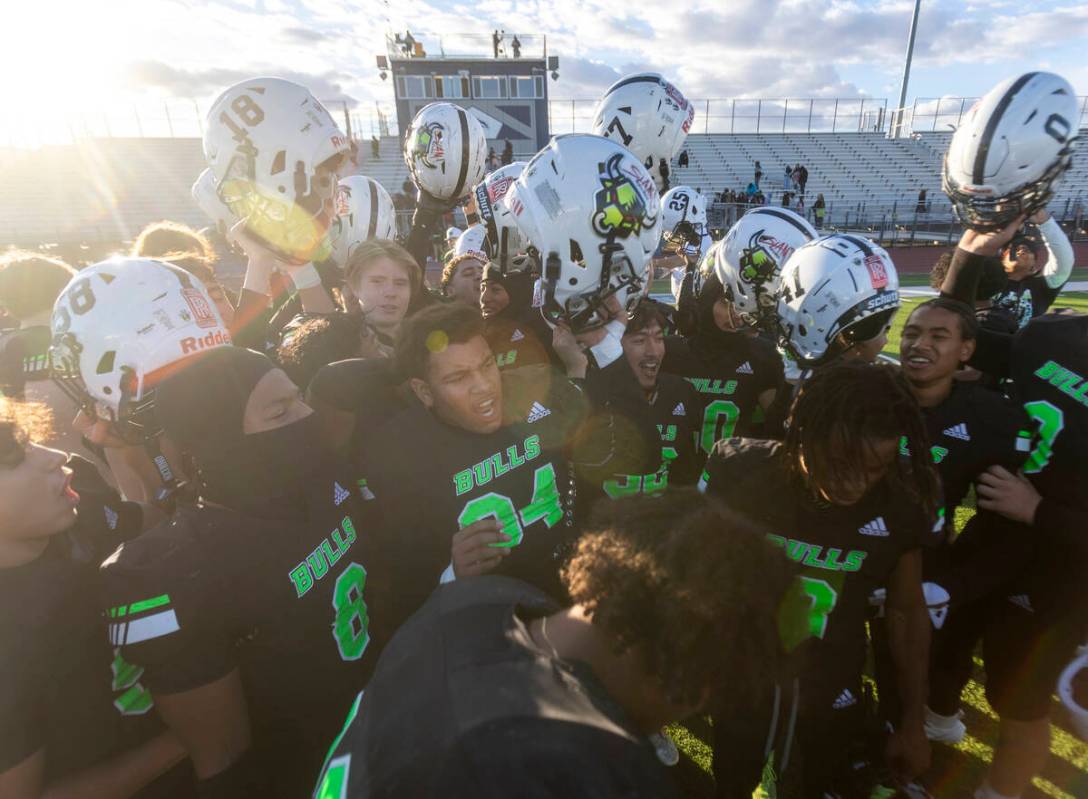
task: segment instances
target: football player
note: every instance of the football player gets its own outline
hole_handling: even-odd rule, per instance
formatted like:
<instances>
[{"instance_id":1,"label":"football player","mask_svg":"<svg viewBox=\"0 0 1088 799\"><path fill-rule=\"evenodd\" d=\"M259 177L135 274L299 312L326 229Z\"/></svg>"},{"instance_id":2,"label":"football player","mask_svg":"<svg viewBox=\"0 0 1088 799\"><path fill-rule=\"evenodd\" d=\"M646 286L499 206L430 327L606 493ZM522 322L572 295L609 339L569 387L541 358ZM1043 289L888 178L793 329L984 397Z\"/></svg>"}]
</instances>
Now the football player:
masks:
<instances>
[{"instance_id":1,"label":"football player","mask_svg":"<svg viewBox=\"0 0 1088 799\"><path fill-rule=\"evenodd\" d=\"M938 481L925 446L925 425L903 378L890 368L863 364L841 364L818 370L801 388L792 410L785 443L739 438L719 441L707 462L701 487L753 522L800 568L792 604L787 603L778 622L784 649L797 657L796 683L786 678L775 688L771 673L761 691L753 692L753 715L776 722L784 694L793 698L797 739L802 751L804 796L853 795L873 779L873 771L854 767L867 762L879 767L879 757L857 751L857 740L866 738L862 677L867 645L868 596L886 585L889 635L903 710L885 748L886 763L901 781L913 778L928 766L929 751L923 728L930 625L922 590L922 549L940 540L934 529L940 500ZM753 728L750 716L715 718L716 770L739 796L755 787L763 763L758 754L767 733ZM784 771L790 746L784 742L777 750L775 768ZM731 760L733 745L750 755L747 769ZM899 455L900 439L905 435L912 454L907 461Z\"/></svg>"},{"instance_id":2,"label":"football player","mask_svg":"<svg viewBox=\"0 0 1088 799\"><path fill-rule=\"evenodd\" d=\"M995 465L978 480L979 507L1027 525L1031 552L1022 570L986 608L983 636L987 697L1001 719L1001 734L986 781L975 794L978 799L1019 796L1045 764L1049 748L1049 704L1057 678L1085 637L1088 602L1083 579L1088 563L1082 532L1088 513L1084 498L1088 495L1088 418L1083 401L1084 376L1088 374L1088 316L1053 313L1034 318L1014 336L985 331L980 332L976 362L996 376L1012 378L1015 398L1035 423L1035 437L1029 457L1018 472ZM965 302L973 302L976 284L988 258L995 256L1012 239L1024 220L1021 216L997 231L964 231L942 290L945 294ZM954 706L934 709L953 721ZM959 685L949 695L959 697Z\"/></svg>"},{"instance_id":3,"label":"football player","mask_svg":"<svg viewBox=\"0 0 1088 799\"><path fill-rule=\"evenodd\" d=\"M466 253L449 260L443 269L441 284L443 294L447 299L465 304L472 307L478 307L480 299L480 287L485 263L480 255L475 253Z\"/></svg>"},{"instance_id":4,"label":"football player","mask_svg":"<svg viewBox=\"0 0 1088 799\"><path fill-rule=\"evenodd\" d=\"M759 430L766 411L778 400L785 403L783 363L773 346L757 333L774 327L776 302L780 289L782 268L792 253L817 235L804 218L784 209L758 208L746 213L707 254L694 281L699 284L695 301L696 333L688 338L669 338L664 369L689 379L702 395L703 418L700 448L707 454L717 439L738 435L750 435Z\"/></svg>"},{"instance_id":5,"label":"football player","mask_svg":"<svg viewBox=\"0 0 1088 799\"><path fill-rule=\"evenodd\" d=\"M179 506L170 521L121 546L103 565L111 641L128 661L141 666L159 713L190 753L202 796L299 796L336 725L340 707L364 684L381 623L388 620L378 596L384 573L375 539L374 505L356 473L318 447L315 417L287 376L262 354L226 346L180 363L154 387L153 412L164 433L194 463L200 501L194 506ZM299 684L321 685L320 692L298 692Z\"/></svg>"},{"instance_id":6,"label":"football player","mask_svg":"<svg viewBox=\"0 0 1088 799\"><path fill-rule=\"evenodd\" d=\"M99 490L106 488L90 463L67 458L64 453L43 447L27 438L37 421L27 405L19 408L6 402L0 410L0 675L0 796L35 798L49 796L131 796L155 782L155 789L169 791L171 785L156 781L186 757L178 738L164 731L152 713L150 695L140 680L140 671L112 653L98 609L98 564L103 555L102 546L124 527L126 533L139 532L139 510L134 523L121 519L129 514L115 500L95 506L92 497L81 497L73 488L77 468ZM76 526L87 527L93 516L98 525L77 535ZM181 795L153 792L141 796Z\"/></svg>"},{"instance_id":7,"label":"football player","mask_svg":"<svg viewBox=\"0 0 1088 799\"><path fill-rule=\"evenodd\" d=\"M1028 225L1011 240L1001 253L1002 261L1008 280L1006 286L992 297L993 308L1012 314L1020 327L1024 327L1030 319L1045 313L1053 303L1071 274L1074 263L1074 253L1067 237L1047 210L1042 209L1032 214Z\"/></svg>"},{"instance_id":8,"label":"football player","mask_svg":"<svg viewBox=\"0 0 1088 799\"><path fill-rule=\"evenodd\" d=\"M550 339L550 332L537 311L531 307L534 278L528 271L502 271L496 263L488 263L483 270L479 296L479 309L485 323L485 335L495 355L500 370L504 370L559 361L541 341Z\"/></svg>"},{"instance_id":9,"label":"football player","mask_svg":"<svg viewBox=\"0 0 1088 799\"><path fill-rule=\"evenodd\" d=\"M778 657L773 617L790 578L787 563L735 516L690 489L655 498L632 498L604 504L563 572L572 602L567 608L529 584L493 575L443 586L399 632L386 651L366 692L357 698L320 774L315 795L366 799L391 796L673 797L677 794L646 741L647 734L709 706L714 689L723 689L715 700L726 707L745 694Z\"/></svg>"},{"instance_id":10,"label":"football player","mask_svg":"<svg viewBox=\"0 0 1088 799\"><path fill-rule=\"evenodd\" d=\"M411 612L445 575L449 579L496 571L525 580L551 593L557 593L559 559L574 532L573 501L564 435L552 432L561 410L538 393L518 413L509 407L496 358L485 337L483 321L478 313L457 303L427 308L407 320L397 342L396 364L416 399L391 419L358 421L373 428L359 438L363 448L358 454L373 491L388 510L387 524L399 533L398 593ZM428 486L425 502L418 496L417 487Z\"/></svg>"},{"instance_id":11,"label":"football player","mask_svg":"<svg viewBox=\"0 0 1088 799\"><path fill-rule=\"evenodd\" d=\"M1001 720L1000 736L986 780L974 794L979 799L1020 796L1048 756L1050 696L1063 667L1084 637L1088 603L1083 576L1088 562L1083 533L1086 515L1088 420L1084 405L1084 375L1088 373L1088 316L1049 314L1034 318L1013 337L989 330L980 331L976 367L1013 382L1014 396L1036 424L1036 444L1019 472L993 466L980 480L978 506L1030 526L1031 557L1024 559L1025 568L990 605L982 634L987 696ZM1053 73L1031 72L1001 82L975 105L954 135L942 168L944 188L967 229L962 235L941 291L964 302L974 302L985 261L1003 252L1029 217L1044 208L1072 161L1076 137L1077 100L1068 81ZM1005 143L1004 149L990 146L996 138ZM999 148L1018 157L1000 156Z\"/></svg>"}]
</instances>

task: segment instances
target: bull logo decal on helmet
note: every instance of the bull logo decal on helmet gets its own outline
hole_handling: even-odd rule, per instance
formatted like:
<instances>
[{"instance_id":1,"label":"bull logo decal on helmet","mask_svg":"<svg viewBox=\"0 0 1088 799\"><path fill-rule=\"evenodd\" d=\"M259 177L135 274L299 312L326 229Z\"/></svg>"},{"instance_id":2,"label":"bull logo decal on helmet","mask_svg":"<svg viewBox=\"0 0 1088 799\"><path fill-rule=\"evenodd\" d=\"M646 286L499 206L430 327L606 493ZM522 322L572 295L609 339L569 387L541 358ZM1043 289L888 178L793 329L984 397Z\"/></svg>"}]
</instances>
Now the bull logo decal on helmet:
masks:
<instances>
[{"instance_id":1,"label":"bull logo decal on helmet","mask_svg":"<svg viewBox=\"0 0 1088 799\"><path fill-rule=\"evenodd\" d=\"M592 218L592 226L599 235L608 238L627 238L633 234L638 235L644 226L651 227L657 219L648 213L645 194L632 179L621 172L623 153L616 153L609 158L607 162L599 164L599 178L602 188L595 193L595 211Z\"/></svg>"},{"instance_id":2,"label":"bull logo decal on helmet","mask_svg":"<svg viewBox=\"0 0 1088 799\"><path fill-rule=\"evenodd\" d=\"M444 134L443 126L438 123L430 123L417 130L413 147L413 154L425 166L429 168L436 168L444 159L444 148L443 144Z\"/></svg>"},{"instance_id":3,"label":"bull logo decal on helmet","mask_svg":"<svg viewBox=\"0 0 1088 799\"><path fill-rule=\"evenodd\" d=\"M746 247L742 250L739 261L740 271L740 277L747 282L758 285L762 285L773 278L778 263L775 257L765 245L764 231L760 230L751 236Z\"/></svg>"}]
</instances>

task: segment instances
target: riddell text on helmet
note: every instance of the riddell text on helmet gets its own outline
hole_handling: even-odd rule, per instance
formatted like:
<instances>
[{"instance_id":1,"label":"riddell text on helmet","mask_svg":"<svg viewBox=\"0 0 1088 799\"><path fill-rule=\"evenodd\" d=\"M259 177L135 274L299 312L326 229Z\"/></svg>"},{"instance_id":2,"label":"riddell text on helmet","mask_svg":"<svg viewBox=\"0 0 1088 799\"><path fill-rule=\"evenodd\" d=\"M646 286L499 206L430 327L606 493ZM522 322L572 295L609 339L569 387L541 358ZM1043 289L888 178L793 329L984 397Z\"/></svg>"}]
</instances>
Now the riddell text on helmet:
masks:
<instances>
[{"instance_id":1,"label":"riddell text on helmet","mask_svg":"<svg viewBox=\"0 0 1088 799\"><path fill-rule=\"evenodd\" d=\"M180 343L182 355L195 353L210 348L222 345L227 345L231 344L231 339L229 333L221 330L209 333L202 337L196 337L192 336L181 339Z\"/></svg>"}]
</instances>

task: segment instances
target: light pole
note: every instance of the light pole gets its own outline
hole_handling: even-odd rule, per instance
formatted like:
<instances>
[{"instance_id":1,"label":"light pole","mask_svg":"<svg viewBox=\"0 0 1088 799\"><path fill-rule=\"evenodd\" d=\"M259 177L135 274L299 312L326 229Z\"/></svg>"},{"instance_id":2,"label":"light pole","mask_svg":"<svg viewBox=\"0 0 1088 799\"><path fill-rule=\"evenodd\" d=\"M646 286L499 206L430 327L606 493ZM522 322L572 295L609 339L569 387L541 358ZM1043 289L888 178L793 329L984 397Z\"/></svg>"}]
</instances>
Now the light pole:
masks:
<instances>
[{"instance_id":1,"label":"light pole","mask_svg":"<svg viewBox=\"0 0 1088 799\"><path fill-rule=\"evenodd\" d=\"M892 134L892 138L897 138L901 130L904 113L912 58L921 0L915 0L906 54L895 125Z\"/></svg>"}]
</instances>

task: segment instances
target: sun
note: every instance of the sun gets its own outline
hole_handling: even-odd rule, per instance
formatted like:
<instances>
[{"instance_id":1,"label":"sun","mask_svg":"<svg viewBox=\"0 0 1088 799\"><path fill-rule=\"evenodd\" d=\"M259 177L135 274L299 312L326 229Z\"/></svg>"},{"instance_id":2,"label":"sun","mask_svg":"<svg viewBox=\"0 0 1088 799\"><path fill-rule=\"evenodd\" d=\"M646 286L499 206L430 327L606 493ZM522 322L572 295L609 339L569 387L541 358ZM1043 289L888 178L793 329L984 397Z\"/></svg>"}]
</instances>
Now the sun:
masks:
<instances>
[{"instance_id":1,"label":"sun","mask_svg":"<svg viewBox=\"0 0 1088 799\"><path fill-rule=\"evenodd\" d=\"M0 122L0 143L38 144L67 139L67 126L74 114L93 112L100 113L115 103L120 67L126 55L123 3L89 3L72 0L41 2L29 1L6 5L4 27L0 42L0 92L5 98L6 110Z\"/></svg>"}]
</instances>

